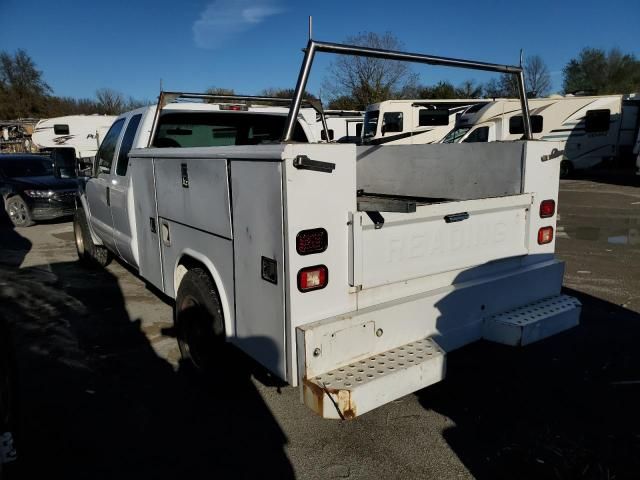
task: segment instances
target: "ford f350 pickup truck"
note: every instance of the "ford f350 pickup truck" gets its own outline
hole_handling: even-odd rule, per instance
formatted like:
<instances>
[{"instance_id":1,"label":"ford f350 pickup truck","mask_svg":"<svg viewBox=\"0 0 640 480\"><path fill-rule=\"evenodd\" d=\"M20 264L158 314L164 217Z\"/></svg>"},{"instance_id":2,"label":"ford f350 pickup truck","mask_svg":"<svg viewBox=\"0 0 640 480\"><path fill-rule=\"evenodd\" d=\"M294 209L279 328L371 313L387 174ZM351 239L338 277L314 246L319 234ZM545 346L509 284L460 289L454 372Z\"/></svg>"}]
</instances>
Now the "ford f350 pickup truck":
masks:
<instances>
[{"instance_id":1,"label":"ford f350 pickup truck","mask_svg":"<svg viewBox=\"0 0 640 480\"><path fill-rule=\"evenodd\" d=\"M206 122L172 122L167 112L141 130L151 132L151 147L133 149L140 128L129 130L133 117L115 123L102 144L94 177L89 179L81 196L75 226L79 256L88 259L87 251L111 252L135 267L142 278L175 300L175 322L182 356L205 371L225 368L220 341L230 342L293 386L300 386L302 402L325 418L351 418L444 378L446 353L482 338L515 346L526 345L577 325L581 306L577 300L561 293L564 264L553 257L560 153L554 143L533 141L521 67L517 67L328 43L309 41L287 119L269 125L284 130L279 142L270 144L230 141L219 146L197 146L179 141L184 137L209 139L233 136L236 126L207 126ZM371 146L307 142L300 138L299 112L312 61L318 51L493 71L516 75L520 87L525 140L479 144Z\"/></svg>"}]
</instances>

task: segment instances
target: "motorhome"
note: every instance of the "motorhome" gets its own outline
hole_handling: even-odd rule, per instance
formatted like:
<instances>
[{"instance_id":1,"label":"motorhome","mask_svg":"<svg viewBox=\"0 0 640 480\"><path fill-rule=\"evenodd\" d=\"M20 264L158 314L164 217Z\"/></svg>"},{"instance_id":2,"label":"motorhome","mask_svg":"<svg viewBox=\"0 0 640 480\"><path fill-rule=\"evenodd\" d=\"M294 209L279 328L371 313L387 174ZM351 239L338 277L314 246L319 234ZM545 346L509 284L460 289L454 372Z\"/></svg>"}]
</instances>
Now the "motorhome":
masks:
<instances>
[{"instance_id":1,"label":"motorhome","mask_svg":"<svg viewBox=\"0 0 640 480\"><path fill-rule=\"evenodd\" d=\"M364 116L365 112L354 110L325 110L324 113L329 134L329 140L339 143L360 143ZM319 115L317 117L318 127L322 129L321 119ZM321 140L326 140L324 133L321 130L320 134Z\"/></svg>"},{"instance_id":2,"label":"motorhome","mask_svg":"<svg viewBox=\"0 0 640 480\"><path fill-rule=\"evenodd\" d=\"M491 100L465 99L441 100L389 100L370 105L366 109L362 134L362 143L370 145L389 144L425 144L439 142L454 126L459 115L472 105L485 105Z\"/></svg>"},{"instance_id":3,"label":"motorhome","mask_svg":"<svg viewBox=\"0 0 640 480\"><path fill-rule=\"evenodd\" d=\"M143 111L127 113L116 120L101 145L91 177L81 185L73 228L79 259L88 264L105 265L110 255L120 258L173 302L176 334L184 364L216 379L230 361L225 343L233 344L281 379L300 388L300 400L324 418L350 419L445 378L447 353L482 338L513 346L526 346L579 324L580 302L561 292L564 263L554 257L558 193L559 143L532 140L526 97L521 99L525 140L477 145L364 145L308 142L299 114L315 54L322 52L479 69L514 75L524 92L524 75L521 67L375 49L309 40L288 114L260 122L258 116L234 111L223 120L172 111Z\"/></svg>"},{"instance_id":4,"label":"motorhome","mask_svg":"<svg viewBox=\"0 0 640 480\"><path fill-rule=\"evenodd\" d=\"M633 143L633 133L637 130L640 99L634 95L609 95L605 96L557 96L539 99L530 99L531 124L534 138L544 140L563 142L564 157L561 166L561 173L563 177L570 175L574 170L590 168L631 150ZM465 143L520 140L523 134L522 116L519 110L519 101L514 99L504 99L469 107L457 120L455 126L443 140L443 143Z\"/></svg>"}]
</instances>

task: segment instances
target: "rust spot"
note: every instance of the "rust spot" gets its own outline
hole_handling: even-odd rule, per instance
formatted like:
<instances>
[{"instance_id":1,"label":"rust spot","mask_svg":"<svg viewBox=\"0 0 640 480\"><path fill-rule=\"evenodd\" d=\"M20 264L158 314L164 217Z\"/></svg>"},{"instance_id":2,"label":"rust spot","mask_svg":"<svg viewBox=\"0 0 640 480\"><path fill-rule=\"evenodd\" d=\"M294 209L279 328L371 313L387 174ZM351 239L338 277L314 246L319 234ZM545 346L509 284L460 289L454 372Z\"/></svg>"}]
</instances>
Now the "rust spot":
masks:
<instances>
[{"instance_id":1,"label":"rust spot","mask_svg":"<svg viewBox=\"0 0 640 480\"><path fill-rule=\"evenodd\" d=\"M304 377L303 382L303 394L306 405L321 416L323 413L323 405L324 397L325 393L322 387L311 381Z\"/></svg>"}]
</instances>

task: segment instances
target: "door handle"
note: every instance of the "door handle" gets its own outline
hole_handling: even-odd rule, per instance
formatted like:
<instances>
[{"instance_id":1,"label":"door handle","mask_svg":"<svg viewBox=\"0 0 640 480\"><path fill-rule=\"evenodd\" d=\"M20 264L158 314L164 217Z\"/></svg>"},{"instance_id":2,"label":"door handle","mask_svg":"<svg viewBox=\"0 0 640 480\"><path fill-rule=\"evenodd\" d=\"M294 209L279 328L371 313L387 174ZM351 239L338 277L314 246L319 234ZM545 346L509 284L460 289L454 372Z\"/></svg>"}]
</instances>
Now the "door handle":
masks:
<instances>
[{"instance_id":1,"label":"door handle","mask_svg":"<svg viewBox=\"0 0 640 480\"><path fill-rule=\"evenodd\" d=\"M446 223L453 223L463 221L468 219L469 217L469 213L467 212L460 212L462 213L451 214L444 216L444 219Z\"/></svg>"},{"instance_id":2,"label":"door handle","mask_svg":"<svg viewBox=\"0 0 640 480\"><path fill-rule=\"evenodd\" d=\"M109 207L110 205L110 187L106 187L106 202Z\"/></svg>"}]
</instances>

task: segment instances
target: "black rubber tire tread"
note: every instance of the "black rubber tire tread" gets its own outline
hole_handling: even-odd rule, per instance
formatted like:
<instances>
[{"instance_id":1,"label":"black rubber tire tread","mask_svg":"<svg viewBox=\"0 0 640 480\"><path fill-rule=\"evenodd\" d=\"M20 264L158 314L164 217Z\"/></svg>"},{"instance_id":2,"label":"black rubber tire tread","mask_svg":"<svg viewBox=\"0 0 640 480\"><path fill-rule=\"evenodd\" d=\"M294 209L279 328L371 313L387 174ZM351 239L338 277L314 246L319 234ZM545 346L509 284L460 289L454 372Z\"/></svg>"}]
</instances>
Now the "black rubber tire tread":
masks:
<instances>
[{"instance_id":1,"label":"black rubber tire tread","mask_svg":"<svg viewBox=\"0 0 640 480\"><path fill-rule=\"evenodd\" d=\"M26 203L18 194L14 196L10 197L5 201L6 205L5 206L7 214L15 227L27 227L31 226L35 224L35 222L32 218L31 213ZM25 221L20 223L16 223L9 213L12 204L18 204L24 206L25 216Z\"/></svg>"},{"instance_id":2,"label":"black rubber tire tread","mask_svg":"<svg viewBox=\"0 0 640 480\"><path fill-rule=\"evenodd\" d=\"M227 348L224 329L224 317L220 300L216 287L210 275L204 268L194 267L185 274L178 289L174 311L174 320L181 354L188 367L200 372L211 372L216 368L216 364L222 359Z\"/></svg>"},{"instance_id":3,"label":"black rubber tire tread","mask_svg":"<svg viewBox=\"0 0 640 480\"><path fill-rule=\"evenodd\" d=\"M103 267L107 266L110 260L109 251L103 246L95 245L92 239L84 210L81 208L77 208L74 215L74 236L76 225L81 229L84 246L84 253L81 253L76 242L76 249L80 262L85 265L95 267L94 266Z\"/></svg>"}]
</instances>

